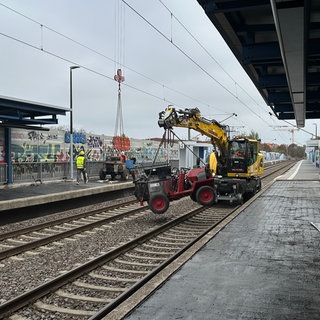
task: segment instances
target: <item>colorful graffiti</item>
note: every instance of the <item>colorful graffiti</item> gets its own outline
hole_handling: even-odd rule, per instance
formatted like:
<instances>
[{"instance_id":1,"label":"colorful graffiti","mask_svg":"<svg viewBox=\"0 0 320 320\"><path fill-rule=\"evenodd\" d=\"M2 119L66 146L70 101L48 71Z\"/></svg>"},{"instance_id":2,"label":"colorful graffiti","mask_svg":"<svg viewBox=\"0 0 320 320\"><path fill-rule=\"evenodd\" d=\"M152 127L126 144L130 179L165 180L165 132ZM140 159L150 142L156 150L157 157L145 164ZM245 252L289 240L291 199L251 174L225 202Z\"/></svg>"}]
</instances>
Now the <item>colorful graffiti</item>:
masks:
<instances>
[{"instance_id":1,"label":"colorful graffiti","mask_svg":"<svg viewBox=\"0 0 320 320\"><path fill-rule=\"evenodd\" d=\"M5 161L5 149L4 145L0 145L0 163L4 163Z\"/></svg>"},{"instance_id":2,"label":"colorful graffiti","mask_svg":"<svg viewBox=\"0 0 320 320\"><path fill-rule=\"evenodd\" d=\"M22 145L13 143L11 148L11 158L13 162L61 162L66 160L64 151L62 149L60 144L51 144L53 143L38 145L40 144L36 144L24 143Z\"/></svg>"},{"instance_id":3,"label":"colorful graffiti","mask_svg":"<svg viewBox=\"0 0 320 320\"><path fill-rule=\"evenodd\" d=\"M48 162L69 162L70 156L70 142L70 133L62 130L51 130L47 132L32 131L28 131L20 129L12 129L11 148L11 158L13 163ZM75 158L81 150L85 150L87 161L104 161L107 156L117 151L113 149L112 137L101 135L103 136L81 133L74 133L73 154ZM129 158L136 158L138 162L152 161L157 153L157 161L165 161L169 159L178 159L178 146L171 148L161 148L158 152L159 141L133 139L135 143L131 143L131 148L127 153ZM4 145L4 133L0 131L0 162L5 162Z\"/></svg>"},{"instance_id":4,"label":"colorful graffiti","mask_svg":"<svg viewBox=\"0 0 320 320\"><path fill-rule=\"evenodd\" d=\"M99 136L94 136L90 135L86 140L87 146L89 148L102 148L103 146L103 142Z\"/></svg>"}]
</instances>

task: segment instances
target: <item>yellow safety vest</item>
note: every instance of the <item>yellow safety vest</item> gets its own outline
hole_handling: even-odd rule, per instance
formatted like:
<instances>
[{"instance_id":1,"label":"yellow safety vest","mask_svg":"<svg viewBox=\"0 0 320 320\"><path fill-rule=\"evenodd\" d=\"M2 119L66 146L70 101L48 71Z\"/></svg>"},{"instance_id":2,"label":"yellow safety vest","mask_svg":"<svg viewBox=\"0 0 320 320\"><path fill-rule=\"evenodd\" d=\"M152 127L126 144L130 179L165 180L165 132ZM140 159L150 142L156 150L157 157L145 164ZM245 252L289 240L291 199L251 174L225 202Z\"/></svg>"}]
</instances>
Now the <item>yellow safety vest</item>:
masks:
<instances>
[{"instance_id":1,"label":"yellow safety vest","mask_svg":"<svg viewBox=\"0 0 320 320\"><path fill-rule=\"evenodd\" d=\"M210 155L209 164L209 166L212 171L212 172L216 173L217 169L217 160L216 156L214 152L213 151Z\"/></svg>"},{"instance_id":2,"label":"yellow safety vest","mask_svg":"<svg viewBox=\"0 0 320 320\"><path fill-rule=\"evenodd\" d=\"M83 156L78 156L76 162L77 169L84 169L85 161L85 157Z\"/></svg>"}]
</instances>

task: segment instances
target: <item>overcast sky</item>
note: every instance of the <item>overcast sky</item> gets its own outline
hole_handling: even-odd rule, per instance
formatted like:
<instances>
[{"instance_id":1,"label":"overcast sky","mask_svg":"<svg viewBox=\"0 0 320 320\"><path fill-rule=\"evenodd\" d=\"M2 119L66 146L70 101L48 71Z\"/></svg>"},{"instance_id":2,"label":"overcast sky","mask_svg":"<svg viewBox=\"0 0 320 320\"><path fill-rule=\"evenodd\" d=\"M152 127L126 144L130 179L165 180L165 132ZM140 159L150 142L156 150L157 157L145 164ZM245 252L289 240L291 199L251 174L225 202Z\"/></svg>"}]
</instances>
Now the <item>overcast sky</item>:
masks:
<instances>
[{"instance_id":1,"label":"overcast sky","mask_svg":"<svg viewBox=\"0 0 320 320\"><path fill-rule=\"evenodd\" d=\"M142 138L161 137L164 131L157 125L158 113L171 104L180 109L198 107L204 117L215 119L229 125L233 131L248 133L252 130L258 133L263 142L291 144L292 135L291 126L268 114L271 110L265 103L196 0L67 0L0 0L0 44L1 48L0 71L0 95L43 103L69 109L69 67L78 64L80 69L73 70L73 93L74 129L113 136L115 132L118 101L118 84L113 78L118 68L122 69L125 80L121 85L121 96L124 134L132 138ZM313 136L305 132L315 133L319 121L307 120L304 130L294 131L294 143L302 145ZM59 116L59 125L69 127L69 112L66 116ZM187 129L175 130L180 138L187 138Z\"/></svg>"}]
</instances>

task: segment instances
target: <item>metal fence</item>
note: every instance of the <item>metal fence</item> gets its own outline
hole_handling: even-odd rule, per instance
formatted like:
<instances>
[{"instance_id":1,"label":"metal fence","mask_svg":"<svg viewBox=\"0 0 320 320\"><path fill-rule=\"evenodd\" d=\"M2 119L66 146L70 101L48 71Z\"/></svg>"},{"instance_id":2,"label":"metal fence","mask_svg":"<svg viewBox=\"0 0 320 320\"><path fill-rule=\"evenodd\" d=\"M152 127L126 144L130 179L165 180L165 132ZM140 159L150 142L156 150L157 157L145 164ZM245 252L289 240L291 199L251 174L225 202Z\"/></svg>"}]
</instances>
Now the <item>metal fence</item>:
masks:
<instances>
[{"instance_id":1,"label":"metal fence","mask_svg":"<svg viewBox=\"0 0 320 320\"><path fill-rule=\"evenodd\" d=\"M33 182L37 181L50 181L57 180L70 179L70 166L69 162L33 162L31 163L23 162L21 163L13 163L12 165L13 183ZM99 179L99 172L103 167L103 161L91 162L87 161L87 172L90 179ZM8 182L7 173L7 163L0 163L0 184L5 184ZM179 160L172 160L168 162L171 166L179 168ZM149 163L137 164L137 167L141 166L141 168L149 168L153 165L150 161ZM280 160L276 161L265 161L265 168L277 162L282 161ZM74 170L73 175L74 179L78 176L74 165ZM157 166L161 165L165 165L165 163L156 163Z\"/></svg>"},{"instance_id":2,"label":"metal fence","mask_svg":"<svg viewBox=\"0 0 320 320\"><path fill-rule=\"evenodd\" d=\"M12 175L13 183L22 183L26 182L47 181L70 179L70 162L22 162L20 163L12 163ZM90 162L88 161L86 166L88 175L90 179L99 179L99 172L103 167L103 161ZM7 163L0 163L0 184L5 184L8 182L7 171ZM137 167L148 168L152 166L151 162L147 163L137 164ZM179 162L177 161L170 161L171 166L178 166ZM77 176L76 168L74 164L74 170L73 174L74 180ZM165 163L158 163L155 165L165 165Z\"/></svg>"},{"instance_id":3,"label":"metal fence","mask_svg":"<svg viewBox=\"0 0 320 320\"><path fill-rule=\"evenodd\" d=\"M7 164L5 163L1 163L0 166L0 183L3 184L7 183Z\"/></svg>"},{"instance_id":4,"label":"metal fence","mask_svg":"<svg viewBox=\"0 0 320 320\"><path fill-rule=\"evenodd\" d=\"M29 182L49 180L59 180L66 179L70 178L70 164L67 162L35 162L29 163L24 162L20 163L12 163L12 173L13 183L25 182ZM103 165L103 162L87 162L87 170L89 177L95 178L99 178L99 172ZM0 183L3 184L7 183L7 164L0 164ZM73 177L76 177L76 169L74 165Z\"/></svg>"}]
</instances>

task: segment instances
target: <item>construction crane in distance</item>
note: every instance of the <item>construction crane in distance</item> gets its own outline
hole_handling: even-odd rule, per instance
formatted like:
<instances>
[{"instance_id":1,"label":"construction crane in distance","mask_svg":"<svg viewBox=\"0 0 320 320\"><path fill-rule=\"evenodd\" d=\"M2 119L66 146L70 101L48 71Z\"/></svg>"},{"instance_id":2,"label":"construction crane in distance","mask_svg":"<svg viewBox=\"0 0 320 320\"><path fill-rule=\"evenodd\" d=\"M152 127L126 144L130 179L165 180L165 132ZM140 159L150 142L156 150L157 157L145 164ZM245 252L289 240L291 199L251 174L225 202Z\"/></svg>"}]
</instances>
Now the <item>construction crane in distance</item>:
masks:
<instances>
[{"instance_id":1,"label":"construction crane in distance","mask_svg":"<svg viewBox=\"0 0 320 320\"><path fill-rule=\"evenodd\" d=\"M288 126L272 126L273 128L273 130L278 131L286 131L291 132L291 143L294 144L294 133L295 131L299 131L300 129L296 127L291 127L291 128Z\"/></svg>"}]
</instances>

